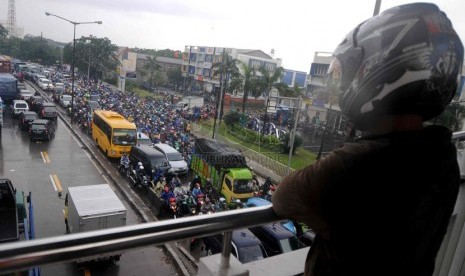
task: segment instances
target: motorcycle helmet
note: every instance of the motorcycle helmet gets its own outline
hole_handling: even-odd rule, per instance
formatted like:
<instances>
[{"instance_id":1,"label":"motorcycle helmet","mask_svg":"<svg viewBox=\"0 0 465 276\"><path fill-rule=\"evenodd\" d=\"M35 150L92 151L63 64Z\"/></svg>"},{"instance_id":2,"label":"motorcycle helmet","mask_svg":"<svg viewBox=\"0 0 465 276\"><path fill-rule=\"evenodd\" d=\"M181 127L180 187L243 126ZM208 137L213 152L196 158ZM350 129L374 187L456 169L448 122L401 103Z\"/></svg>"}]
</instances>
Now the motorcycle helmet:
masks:
<instances>
[{"instance_id":1,"label":"motorcycle helmet","mask_svg":"<svg viewBox=\"0 0 465 276\"><path fill-rule=\"evenodd\" d=\"M174 202L177 200L175 198L171 197L169 200L169 202Z\"/></svg>"},{"instance_id":2,"label":"motorcycle helmet","mask_svg":"<svg viewBox=\"0 0 465 276\"><path fill-rule=\"evenodd\" d=\"M139 170L144 170L144 167L143 166L139 166Z\"/></svg>"},{"instance_id":3,"label":"motorcycle helmet","mask_svg":"<svg viewBox=\"0 0 465 276\"><path fill-rule=\"evenodd\" d=\"M421 116L424 121L438 116L452 99L456 91L460 77L464 55L464 48L449 19L436 5L427 3L414 3L394 7L360 24L346 36L333 53L334 57L328 71L328 93L339 92L339 105L342 111L354 124L359 130L365 130L375 124L377 118L387 115L415 114Z\"/></svg>"},{"instance_id":4,"label":"motorcycle helmet","mask_svg":"<svg viewBox=\"0 0 465 276\"><path fill-rule=\"evenodd\" d=\"M138 166L142 166L142 162L138 162L137 164Z\"/></svg>"}]
</instances>

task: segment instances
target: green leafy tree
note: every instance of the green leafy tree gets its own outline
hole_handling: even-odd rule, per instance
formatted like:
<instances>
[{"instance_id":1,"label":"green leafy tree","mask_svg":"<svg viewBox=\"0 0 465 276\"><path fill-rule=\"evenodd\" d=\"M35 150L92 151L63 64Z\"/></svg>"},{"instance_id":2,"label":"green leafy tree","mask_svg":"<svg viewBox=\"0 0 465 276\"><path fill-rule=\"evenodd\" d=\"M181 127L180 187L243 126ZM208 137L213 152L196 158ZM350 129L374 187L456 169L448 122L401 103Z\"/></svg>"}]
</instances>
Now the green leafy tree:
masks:
<instances>
[{"instance_id":1,"label":"green leafy tree","mask_svg":"<svg viewBox=\"0 0 465 276\"><path fill-rule=\"evenodd\" d=\"M282 139L282 147L283 153L284 153L288 154L290 150L290 133L285 133ZM303 140L301 136L296 133L294 139L293 151L292 154L295 154L297 148L301 146L303 142Z\"/></svg>"},{"instance_id":2,"label":"green leafy tree","mask_svg":"<svg viewBox=\"0 0 465 276\"><path fill-rule=\"evenodd\" d=\"M8 34L8 30L1 24L0 25L0 39L2 39L6 38Z\"/></svg>"},{"instance_id":3,"label":"green leafy tree","mask_svg":"<svg viewBox=\"0 0 465 276\"><path fill-rule=\"evenodd\" d=\"M266 70L264 67L259 68L259 70L261 74L261 77L259 82L260 90L261 94L268 96L270 91L277 83L277 82L281 77L284 71L284 67L279 67L274 70L275 71L270 71Z\"/></svg>"},{"instance_id":4,"label":"green leafy tree","mask_svg":"<svg viewBox=\"0 0 465 276\"><path fill-rule=\"evenodd\" d=\"M159 77L156 77L158 71L160 70L161 66L157 63L156 58L156 56L148 56L146 62L144 66L144 74L148 75L149 77L149 82L150 86L154 85L159 79Z\"/></svg>"},{"instance_id":5,"label":"green leafy tree","mask_svg":"<svg viewBox=\"0 0 465 276\"><path fill-rule=\"evenodd\" d=\"M90 77L97 77L103 79L106 74L115 72L116 69L119 63L115 53L117 52L118 47L107 38L100 38L92 36L90 37L83 37L76 39L75 46L75 67L79 68L80 71L87 72L90 63ZM73 46L72 42L64 46L64 62L72 64Z\"/></svg>"},{"instance_id":6,"label":"green leafy tree","mask_svg":"<svg viewBox=\"0 0 465 276\"><path fill-rule=\"evenodd\" d=\"M442 125L452 130L453 131L458 131L462 129L462 123L465 119L465 106L464 106L459 102L453 102L447 106L446 107L444 111L444 112L434 119L433 118L433 123L435 124Z\"/></svg>"},{"instance_id":7,"label":"green leafy tree","mask_svg":"<svg viewBox=\"0 0 465 276\"><path fill-rule=\"evenodd\" d=\"M167 71L167 79L168 83L176 87L182 87L184 81L181 70L171 69Z\"/></svg>"},{"instance_id":8,"label":"green leafy tree","mask_svg":"<svg viewBox=\"0 0 465 276\"><path fill-rule=\"evenodd\" d=\"M242 108L242 112L245 113L245 108L247 100L249 95L256 95L259 88L257 76L257 71L252 67L242 62L240 62L242 70L243 82L243 97Z\"/></svg>"}]
</instances>

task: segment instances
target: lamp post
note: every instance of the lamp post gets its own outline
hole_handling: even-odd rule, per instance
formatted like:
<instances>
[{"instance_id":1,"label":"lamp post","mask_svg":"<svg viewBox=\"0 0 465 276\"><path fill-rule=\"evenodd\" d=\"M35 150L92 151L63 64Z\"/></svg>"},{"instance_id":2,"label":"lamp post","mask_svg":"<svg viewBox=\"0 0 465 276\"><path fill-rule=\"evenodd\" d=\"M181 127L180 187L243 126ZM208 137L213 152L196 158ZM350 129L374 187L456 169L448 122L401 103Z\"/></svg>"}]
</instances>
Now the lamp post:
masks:
<instances>
[{"instance_id":1,"label":"lamp post","mask_svg":"<svg viewBox=\"0 0 465 276\"><path fill-rule=\"evenodd\" d=\"M76 27L77 25L86 24L102 24L102 21L81 22L75 22L62 17L48 12L44 13L48 16L53 16L73 24L74 28L73 39L73 44L72 65L72 82L71 97L72 95L71 102L71 124L73 124L74 120L74 96L75 92L74 91L75 71L75 39Z\"/></svg>"}]
</instances>

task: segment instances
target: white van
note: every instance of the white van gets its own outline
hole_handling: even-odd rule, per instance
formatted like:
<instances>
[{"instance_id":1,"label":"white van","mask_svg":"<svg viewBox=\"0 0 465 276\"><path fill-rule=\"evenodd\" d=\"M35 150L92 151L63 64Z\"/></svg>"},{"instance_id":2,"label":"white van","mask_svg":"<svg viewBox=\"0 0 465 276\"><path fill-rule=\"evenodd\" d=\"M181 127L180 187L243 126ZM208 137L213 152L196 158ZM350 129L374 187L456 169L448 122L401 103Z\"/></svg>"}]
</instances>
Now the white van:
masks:
<instances>
[{"instance_id":1,"label":"white van","mask_svg":"<svg viewBox=\"0 0 465 276\"><path fill-rule=\"evenodd\" d=\"M152 142L149 137L145 134L141 132L137 132L137 145L147 145L152 146Z\"/></svg>"},{"instance_id":2,"label":"white van","mask_svg":"<svg viewBox=\"0 0 465 276\"><path fill-rule=\"evenodd\" d=\"M14 117L18 117L21 112L29 111L29 107L26 101L22 100L13 100L12 107L12 113Z\"/></svg>"},{"instance_id":3,"label":"white van","mask_svg":"<svg viewBox=\"0 0 465 276\"><path fill-rule=\"evenodd\" d=\"M188 165L187 163L182 156L177 150L170 146L166 144L162 143L158 143L154 145L154 148L160 151L165 155L168 160L171 167L173 169L175 173L182 175L186 174L188 170Z\"/></svg>"}]
</instances>

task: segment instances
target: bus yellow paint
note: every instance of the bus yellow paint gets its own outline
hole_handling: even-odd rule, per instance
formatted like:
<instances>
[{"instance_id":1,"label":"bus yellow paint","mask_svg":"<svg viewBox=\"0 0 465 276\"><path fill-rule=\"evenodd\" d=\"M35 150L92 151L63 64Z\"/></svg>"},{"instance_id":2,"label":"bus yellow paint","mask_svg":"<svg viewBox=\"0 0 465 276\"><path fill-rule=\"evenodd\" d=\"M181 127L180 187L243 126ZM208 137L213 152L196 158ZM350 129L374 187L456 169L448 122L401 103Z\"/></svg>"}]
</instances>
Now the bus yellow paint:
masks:
<instances>
[{"instance_id":1,"label":"bus yellow paint","mask_svg":"<svg viewBox=\"0 0 465 276\"><path fill-rule=\"evenodd\" d=\"M63 190L60 180L59 180L57 175L55 174L53 174L52 177L56 186L58 193L61 194Z\"/></svg>"}]
</instances>

